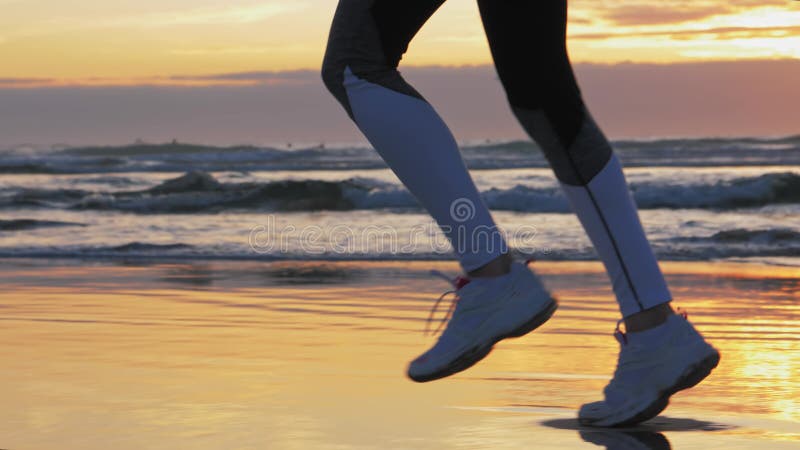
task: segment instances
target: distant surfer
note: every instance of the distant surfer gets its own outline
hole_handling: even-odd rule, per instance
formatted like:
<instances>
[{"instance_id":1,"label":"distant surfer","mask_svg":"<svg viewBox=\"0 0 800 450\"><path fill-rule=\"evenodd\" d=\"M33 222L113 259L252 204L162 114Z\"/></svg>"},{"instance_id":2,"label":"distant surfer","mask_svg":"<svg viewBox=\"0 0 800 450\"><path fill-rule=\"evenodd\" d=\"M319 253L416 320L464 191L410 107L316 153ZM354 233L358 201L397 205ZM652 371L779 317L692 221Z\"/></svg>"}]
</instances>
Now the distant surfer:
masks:
<instances>
[{"instance_id":1,"label":"distant surfer","mask_svg":"<svg viewBox=\"0 0 800 450\"><path fill-rule=\"evenodd\" d=\"M494 62L512 109L523 128L543 150L565 194L591 240L608 273L625 323L625 332L614 330L621 346L617 370L604 392L603 400L581 406L578 417L585 425L614 426L634 424L657 416L667 405L671 394L699 383L717 366L719 355L683 316L675 313L670 305L672 297L645 234L617 157L585 106L568 58L566 44L567 1L477 0ZM453 246L466 275L452 281L458 299L444 331L433 347L410 363L407 376L418 382L435 380L465 370L484 358L498 340L527 334L548 320L558 305L533 272L522 263L512 260L505 241L467 171L452 133L427 101L396 70L412 38L445 0L340 0L334 17L322 70L323 82L395 174L437 222Z\"/></svg>"}]
</instances>

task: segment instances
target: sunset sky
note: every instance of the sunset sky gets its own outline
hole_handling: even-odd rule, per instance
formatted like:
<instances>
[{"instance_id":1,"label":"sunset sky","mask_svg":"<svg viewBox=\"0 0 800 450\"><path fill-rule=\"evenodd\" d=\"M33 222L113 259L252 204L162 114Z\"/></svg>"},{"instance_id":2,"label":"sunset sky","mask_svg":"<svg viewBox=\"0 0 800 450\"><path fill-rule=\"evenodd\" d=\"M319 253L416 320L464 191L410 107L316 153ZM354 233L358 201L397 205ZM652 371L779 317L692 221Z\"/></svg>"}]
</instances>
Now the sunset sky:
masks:
<instances>
[{"instance_id":1,"label":"sunset sky","mask_svg":"<svg viewBox=\"0 0 800 450\"><path fill-rule=\"evenodd\" d=\"M239 85L274 85L297 83L297 77L271 73L304 69L317 72L323 53L325 40L335 5L335 0L232 0L224 2L207 0L70 0L0 0L0 100L20 89L36 97L46 88L65 87L175 86L212 87ZM800 1L790 0L666 1L576 0L570 2L569 47L573 62L579 65L657 64L662 67L686 64L786 60L800 62ZM490 64L490 58L474 0L448 0L423 29L402 62L405 67L438 65L452 67ZM770 75L788 81L794 72ZM9 113L0 106L0 119ZM779 127L774 133L792 132Z\"/></svg>"},{"instance_id":2,"label":"sunset sky","mask_svg":"<svg viewBox=\"0 0 800 450\"><path fill-rule=\"evenodd\" d=\"M51 78L103 83L98 77L129 78L187 74L316 68L321 58L328 26L336 3L332 0L243 0L222 2L206 0L70 0L0 0L0 78ZM666 1L577 0L570 3L570 49L574 62L665 62L753 58L800 58L800 2L788 0ZM410 51L406 63L410 65L449 65L482 64L490 61L474 0L448 0L421 32Z\"/></svg>"}]
</instances>

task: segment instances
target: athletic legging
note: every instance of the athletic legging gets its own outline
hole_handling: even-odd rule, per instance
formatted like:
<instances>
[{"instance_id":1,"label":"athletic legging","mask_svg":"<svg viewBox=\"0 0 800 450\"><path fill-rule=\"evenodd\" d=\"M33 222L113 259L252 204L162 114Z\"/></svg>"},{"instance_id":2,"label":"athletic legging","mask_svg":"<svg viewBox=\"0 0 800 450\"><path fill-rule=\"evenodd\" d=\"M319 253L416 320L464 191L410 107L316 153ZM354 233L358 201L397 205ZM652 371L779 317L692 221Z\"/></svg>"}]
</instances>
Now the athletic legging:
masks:
<instances>
[{"instance_id":1,"label":"athletic legging","mask_svg":"<svg viewBox=\"0 0 800 450\"><path fill-rule=\"evenodd\" d=\"M607 140L586 109L569 61L566 48L567 3L563 0L477 0L495 65L512 109L524 129L543 150L573 208L604 263L624 316L670 301L670 293L643 230L619 162ZM476 270L507 251L506 244L465 167L453 135L432 107L396 70L412 38L445 0L340 0L334 17L322 70L323 81L380 155L420 203L432 215L450 241L465 271Z\"/></svg>"}]
</instances>

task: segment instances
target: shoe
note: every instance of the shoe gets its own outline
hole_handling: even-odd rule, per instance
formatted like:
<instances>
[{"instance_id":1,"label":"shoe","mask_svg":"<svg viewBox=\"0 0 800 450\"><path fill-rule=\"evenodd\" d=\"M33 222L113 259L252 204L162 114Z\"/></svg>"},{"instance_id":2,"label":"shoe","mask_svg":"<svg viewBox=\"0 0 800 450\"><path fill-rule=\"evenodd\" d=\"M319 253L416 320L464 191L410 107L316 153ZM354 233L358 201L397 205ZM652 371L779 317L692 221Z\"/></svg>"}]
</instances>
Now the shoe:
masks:
<instances>
[{"instance_id":1,"label":"shoe","mask_svg":"<svg viewBox=\"0 0 800 450\"><path fill-rule=\"evenodd\" d=\"M638 333L623 334L618 327L615 334L621 346L618 365L613 378L604 390L605 400L583 405L578 414L579 422L583 425L606 427L633 425L653 418L666 408L670 397L678 391L693 387L708 376L720 360L720 353L706 342L688 321L685 315L676 314L669 317L665 323L643 333L658 337L645 342L637 340Z\"/></svg>"},{"instance_id":2,"label":"shoe","mask_svg":"<svg viewBox=\"0 0 800 450\"><path fill-rule=\"evenodd\" d=\"M536 329L550 318L557 308L557 304L538 278L523 263L513 262L509 274L493 278L481 278L470 280L459 276L452 282L455 290L443 294L434 306L431 317L442 298L453 292L456 297L442 323L450 319L438 340L432 348L410 363L407 373L409 378L417 382L426 382L449 376L467 369L488 355L495 343L503 339L522 336Z\"/></svg>"}]
</instances>

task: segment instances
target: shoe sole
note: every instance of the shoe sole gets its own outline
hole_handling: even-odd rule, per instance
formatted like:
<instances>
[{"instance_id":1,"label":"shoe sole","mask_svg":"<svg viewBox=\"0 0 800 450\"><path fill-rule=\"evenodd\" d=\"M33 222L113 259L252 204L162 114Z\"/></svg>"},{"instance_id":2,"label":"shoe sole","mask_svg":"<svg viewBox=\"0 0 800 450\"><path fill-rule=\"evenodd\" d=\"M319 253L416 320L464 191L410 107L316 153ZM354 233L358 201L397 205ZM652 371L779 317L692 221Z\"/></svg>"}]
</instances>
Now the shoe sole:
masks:
<instances>
[{"instance_id":1,"label":"shoe sole","mask_svg":"<svg viewBox=\"0 0 800 450\"><path fill-rule=\"evenodd\" d=\"M510 332L494 337L485 345L477 346L463 354L439 371L424 375L408 376L411 380L422 383L444 378L465 370L471 367L486 357L492 350L495 344L504 339L521 337L533 331L549 320L558 308L558 303L555 299L551 299L551 302L540 312L527 322Z\"/></svg>"},{"instance_id":2,"label":"shoe sole","mask_svg":"<svg viewBox=\"0 0 800 450\"><path fill-rule=\"evenodd\" d=\"M716 368L720 360L720 354L715 349L714 353L706 357L697 363L689 367L672 386L660 392L657 399L640 412L630 418L621 421L616 423L605 425L598 425L598 422L602 422L604 419L591 420L579 419L579 423L582 425L598 427L623 427L635 425L653 418L660 414L668 405L671 396L680 391L691 388L698 384L710 375L714 368Z\"/></svg>"}]
</instances>

